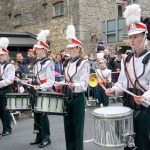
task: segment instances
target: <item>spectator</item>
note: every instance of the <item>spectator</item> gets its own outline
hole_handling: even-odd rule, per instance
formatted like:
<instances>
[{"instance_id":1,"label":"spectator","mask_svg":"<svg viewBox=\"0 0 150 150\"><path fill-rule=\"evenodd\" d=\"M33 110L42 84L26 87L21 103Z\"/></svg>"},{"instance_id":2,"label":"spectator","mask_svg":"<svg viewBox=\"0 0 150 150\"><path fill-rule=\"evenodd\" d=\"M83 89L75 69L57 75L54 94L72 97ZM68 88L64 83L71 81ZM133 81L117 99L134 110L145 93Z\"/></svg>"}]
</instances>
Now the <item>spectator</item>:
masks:
<instances>
[{"instance_id":1,"label":"spectator","mask_svg":"<svg viewBox=\"0 0 150 150\"><path fill-rule=\"evenodd\" d=\"M105 49L104 52L104 57L106 60L106 64L108 69L113 70L114 60L116 58L111 57L109 53L109 50Z\"/></svg>"},{"instance_id":2,"label":"spectator","mask_svg":"<svg viewBox=\"0 0 150 150\"><path fill-rule=\"evenodd\" d=\"M113 83L116 83L118 79L121 69L121 55L119 55L115 58L117 59L114 61L114 65L113 69L114 73L112 75L112 79Z\"/></svg>"},{"instance_id":3,"label":"spectator","mask_svg":"<svg viewBox=\"0 0 150 150\"><path fill-rule=\"evenodd\" d=\"M105 47L104 49L103 42L99 41L101 42L98 42L98 45L95 50L97 52L95 53L99 53L103 51L104 51Z\"/></svg>"},{"instance_id":4,"label":"spectator","mask_svg":"<svg viewBox=\"0 0 150 150\"><path fill-rule=\"evenodd\" d=\"M62 78L63 72L63 68L62 59L62 55L59 53L58 53L55 58L54 65L55 63L55 81L59 82L64 79L63 78L63 76Z\"/></svg>"},{"instance_id":5,"label":"spectator","mask_svg":"<svg viewBox=\"0 0 150 150\"><path fill-rule=\"evenodd\" d=\"M65 61L66 60L70 58L70 56L67 52L64 56Z\"/></svg>"},{"instance_id":6,"label":"spectator","mask_svg":"<svg viewBox=\"0 0 150 150\"><path fill-rule=\"evenodd\" d=\"M27 69L28 65L26 61L23 60L23 56L22 53L20 53L20 52L16 54L16 62L18 63L19 69L25 76L27 73Z\"/></svg>"},{"instance_id":7,"label":"spectator","mask_svg":"<svg viewBox=\"0 0 150 150\"><path fill-rule=\"evenodd\" d=\"M27 50L27 57L26 61L28 65L30 64L33 57L35 57L34 53L34 49L30 49L32 48L28 49Z\"/></svg>"}]
</instances>

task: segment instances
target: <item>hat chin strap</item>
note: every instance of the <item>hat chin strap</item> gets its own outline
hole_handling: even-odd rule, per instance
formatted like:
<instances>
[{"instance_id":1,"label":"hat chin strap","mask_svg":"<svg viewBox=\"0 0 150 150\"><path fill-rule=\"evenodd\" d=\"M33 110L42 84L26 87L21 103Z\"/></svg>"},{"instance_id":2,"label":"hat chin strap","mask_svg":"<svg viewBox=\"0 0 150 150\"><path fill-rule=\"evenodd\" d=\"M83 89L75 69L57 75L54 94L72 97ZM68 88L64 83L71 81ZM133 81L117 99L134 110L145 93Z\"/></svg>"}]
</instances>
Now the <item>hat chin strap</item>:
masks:
<instances>
[{"instance_id":1,"label":"hat chin strap","mask_svg":"<svg viewBox=\"0 0 150 150\"><path fill-rule=\"evenodd\" d=\"M135 49L137 50L133 49L134 53L135 52L139 50L144 44L144 43L146 36L146 32L145 32L141 45L137 48Z\"/></svg>"},{"instance_id":2,"label":"hat chin strap","mask_svg":"<svg viewBox=\"0 0 150 150\"><path fill-rule=\"evenodd\" d=\"M2 63L5 61L7 61L7 58L5 53L2 61L0 61Z\"/></svg>"}]
</instances>

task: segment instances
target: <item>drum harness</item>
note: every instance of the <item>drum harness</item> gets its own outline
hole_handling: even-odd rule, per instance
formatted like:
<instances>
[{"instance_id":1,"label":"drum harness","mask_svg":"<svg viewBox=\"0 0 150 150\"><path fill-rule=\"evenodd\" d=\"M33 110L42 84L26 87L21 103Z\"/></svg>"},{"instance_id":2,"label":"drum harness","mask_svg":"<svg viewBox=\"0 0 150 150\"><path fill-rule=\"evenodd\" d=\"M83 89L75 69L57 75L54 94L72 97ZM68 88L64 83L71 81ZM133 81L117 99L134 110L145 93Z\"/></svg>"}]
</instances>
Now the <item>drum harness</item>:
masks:
<instances>
[{"instance_id":1,"label":"drum harness","mask_svg":"<svg viewBox=\"0 0 150 150\"><path fill-rule=\"evenodd\" d=\"M75 98L80 94L78 93L73 93L72 90L67 86L69 85L63 85L62 88L62 93L63 91L64 95L65 93L68 98L68 102L66 103L71 103L74 99ZM70 83L68 82L73 83L74 83L72 80L72 78L76 75L77 71L77 69L80 65L83 60L84 59L82 59L78 57L76 57L73 61L73 62L77 61L76 66L76 70L74 74L70 77L67 69L67 74L70 79L69 81L67 80L65 75L64 74L65 80L65 84L66 82ZM68 69L70 67L70 63L71 59L69 59L65 61L63 66L65 69L68 65Z\"/></svg>"},{"instance_id":2,"label":"drum harness","mask_svg":"<svg viewBox=\"0 0 150 150\"><path fill-rule=\"evenodd\" d=\"M129 76L127 68L126 63L129 62L134 55L134 53L132 53L130 54L124 59L123 60L124 64L125 74L128 80L127 81L127 89L131 92L137 95L142 95L144 91L147 91L139 84L138 80L145 72L145 66L149 60L150 58L150 53L149 53L143 58L142 62L144 66L143 65L143 70L142 74L138 77L135 76L135 80L134 85L131 83L133 87L135 88L129 88L129 81L131 82L131 80L130 76ZM147 108L141 105L136 104L133 98L133 97L126 93L124 93L124 96L123 105L131 108L132 109L138 111L134 115L133 117L135 118L140 112L140 111L145 109ZM127 142L128 147L133 147L133 149L131 150L135 150L137 148L134 143L135 133L129 133L125 135L123 135L124 140L129 142ZM138 84L141 88L140 89L142 90L137 89L136 86L137 82ZM147 50L143 52L143 54L147 53ZM130 98L130 102L129 100ZM134 67L134 64L133 65Z\"/></svg>"},{"instance_id":3,"label":"drum harness","mask_svg":"<svg viewBox=\"0 0 150 150\"><path fill-rule=\"evenodd\" d=\"M3 75L6 68L8 64L11 64L7 61L3 61L5 62L0 63L2 65L4 65L3 70L2 74L1 72L0 75L0 81L2 81L3 80L2 75ZM8 88L9 87L11 86L9 85L1 88L0 89L0 93L4 92L2 91ZM1 68L0 67L0 69L1 69Z\"/></svg>"},{"instance_id":4,"label":"drum harness","mask_svg":"<svg viewBox=\"0 0 150 150\"><path fill-rule=\"evenodd\" d=\"M42 57L40 64L41 64L41 68L40 69L35 76L32 77L32 81L34 84L35 85L39 85L39 83L37 81L37 77L40 81L39 75L40 71L41 73L42 67L46 62L46 61L50 60L48 58L44 57L43 59ZM39 131L41 128L41 126L37 125L39 124L34 123L34 133L37 133L35 134L39 133ZM34 65L38 63L36 62L40 61L37 59L34 63ZM34 97L36 95L33 95L33 99ZM33 86L32 89L34 90ZM43 115L45 114L44 112ZM34 91L33 93L35 93Z\"/></svg>"},{"instance_id":5,"label":"drum harness","mask_svg":"<svg viewBox=\"0 0 150 150\"><path fill-rule=\"evenodd\" d=\"M127 68L126 63L130 61L134 54L135 53L132 53L128 55L124 61L125 70L125 74L128 80L127 81L127 89L131 92L137 95L142 95L146 90L139 84L138 80L145 72L145 67L150 58L150 53L149 53L143 58L142 62L144 66L143 65L143 70L142 74L138 77L135 76L135 80L134 84L133 84L129 75L128 72ZM124 93L124 100L123 102L124 106L130 107L130 108L134 110L138 110L138 113L135 115L137 116L141 109L142 110L146 109L147 108L141 105L136 104L134 100L133 101L133 97L128 95L129 94ZM131 82L131 83L133 87L134 88L129 88L129 82ZM139 85L140 89L137 89L136 87L137 83ZM145 49L144 54L147 53L147 49L146 51ZM130 98L130 102L129 100Z\"/></svg>"}]
</instances>

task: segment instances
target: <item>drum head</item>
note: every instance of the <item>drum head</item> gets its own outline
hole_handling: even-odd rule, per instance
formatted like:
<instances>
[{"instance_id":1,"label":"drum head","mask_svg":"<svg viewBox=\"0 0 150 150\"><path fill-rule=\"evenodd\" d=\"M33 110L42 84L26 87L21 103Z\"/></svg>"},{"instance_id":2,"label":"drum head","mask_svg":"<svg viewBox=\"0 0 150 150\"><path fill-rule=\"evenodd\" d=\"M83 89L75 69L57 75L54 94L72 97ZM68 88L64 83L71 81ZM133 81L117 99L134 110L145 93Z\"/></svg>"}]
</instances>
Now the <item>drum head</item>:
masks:
<instances>
[{"instance_id":1,"label":"drum head","mask_svg":"<svg viewBox=\"0 0 150 150\"><path fill-rule=\"evenodd\" d=\"M120 106L113 106L115 107L107 106L109 107L105 107L94 109L92 115L93 113L93 116L104 118L116 118L121 116L124 117L122 116L127 116L131 114L132 114L133 111L129 108L128 107Z\"/></svg>"}]
</instances>

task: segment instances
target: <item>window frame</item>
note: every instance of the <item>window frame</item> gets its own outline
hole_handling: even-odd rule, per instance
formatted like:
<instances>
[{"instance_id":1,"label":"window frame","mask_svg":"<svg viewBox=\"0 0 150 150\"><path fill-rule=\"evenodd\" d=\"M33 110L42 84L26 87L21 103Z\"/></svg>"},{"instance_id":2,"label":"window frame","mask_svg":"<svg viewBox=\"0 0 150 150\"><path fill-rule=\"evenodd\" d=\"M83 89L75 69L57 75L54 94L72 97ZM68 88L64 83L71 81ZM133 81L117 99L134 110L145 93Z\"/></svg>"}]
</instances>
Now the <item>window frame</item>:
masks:
<instances>
[{"instance_id":1,"label":"window frame","mask_svg":"<svg viewBox=\"0 0 150 150\"><path fill-rule=\"evenodd\" d=\"M56 17L64 15L64 5L63 1L60 1L54 4L53 5L53 16ZM62 13L61 11L61 5L63 9ZM60 10L57 10L58 12L58 14L56 13L56 9L58 9ZM57 6L59 8L56 8Z\"/></svg>"},{"instance_id":2,"label":"window frame","mask_svg":"<svg viewBox=\"0 0 150 150\"><path fill-rule=\"evenodd\" d=\"M14 17L14 26L17 27L22 25L22 23L21 14L16 14Z\"/></svg>"}]
</instances>

